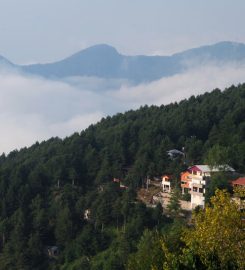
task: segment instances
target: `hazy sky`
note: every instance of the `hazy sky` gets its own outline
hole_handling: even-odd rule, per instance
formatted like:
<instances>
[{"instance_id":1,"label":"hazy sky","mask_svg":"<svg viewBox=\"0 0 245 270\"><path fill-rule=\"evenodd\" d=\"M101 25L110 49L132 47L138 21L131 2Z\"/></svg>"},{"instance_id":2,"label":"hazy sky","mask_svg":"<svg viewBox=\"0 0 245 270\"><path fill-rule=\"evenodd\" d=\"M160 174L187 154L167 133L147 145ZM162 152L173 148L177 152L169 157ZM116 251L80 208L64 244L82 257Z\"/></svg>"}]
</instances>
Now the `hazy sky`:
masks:
<instances>
[{"instance_id":1,"label":"hazy sky","mask_svg":"<svg viewBox=\"0 0 245 270\"><path fill-rule=\"evenodd\" d=\"M233 84L237 84L244 81L245 67L234 67L228 66L224 67L210 66L205 66L170 77L161 79L148 84L131 87L125 85L117 89L105 90L112 88L105 86L109 84L116 85L113 81L104 82L96 78L82 78L83 82L79 88L63 82L50 81L39 78L8 73L0 74L0 123L1 127L0 138L0 153L4 152L8 152L14 149L32 145L34 142L48 139L53 136L65 137L81 130L98 121L103 117L127 110L132 109L136 109L145 104L149 105L154 104L159 105L166 104L209 91L217 87L222 89ZM106 89L100 91L103 84Z\"/></svg>"},{"instance_id":2,"label":"hazy sky","mask_svg":"<svg viewBox=\"0 0 245 270\"><path fill-rule=\"evenodd\" d=\"M191 48L226 40L230 41L245 42L245 0L91 0L0 0L0 54L6 57L15 63L24 64L39 62L49 62L60 59L92 45L103 43L109 44L117 48L119 52L126 54L146 54L150 55L159 54L165 55ZM0 140L0 153L23 147L54 136L64 137L81 130L98 121L104 116L110 115L130 109L135 109L146 104L165 104L187 98L191 95L203 93L217 87L224 88L244 81L245 66L213 66L210 62L208 66L198 68L167 78L160 79L149 84L143 84L133 87L126 83L121 84L117 81L94 78L71 78L66 81L52 81L5 70L0 70L0 121L1 125Z\"/></svg>"},{"instance_id":3,"label":"hazy sky","mask_svg":"<svg viewBox=\"0 0 245 270\"><path fill-rule=\"evenodd\" d=\"M91 45L105 43L115 46L121 52L127 54L168 54L185 49L219 41L226 40L245 42L245 0L240 0L0 0L0 54L17 63L47 62L59 59Z\"/></svg>"}]
</instances>

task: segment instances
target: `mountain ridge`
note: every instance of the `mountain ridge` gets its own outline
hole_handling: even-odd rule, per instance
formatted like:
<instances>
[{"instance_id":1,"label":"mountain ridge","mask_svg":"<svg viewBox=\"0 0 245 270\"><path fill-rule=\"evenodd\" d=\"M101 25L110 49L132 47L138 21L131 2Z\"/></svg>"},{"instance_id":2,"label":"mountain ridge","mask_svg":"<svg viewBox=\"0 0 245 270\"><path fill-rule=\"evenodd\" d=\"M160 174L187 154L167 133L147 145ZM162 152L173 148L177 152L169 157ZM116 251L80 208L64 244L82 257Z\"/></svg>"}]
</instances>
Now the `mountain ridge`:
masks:
<instances>
[{"instance_id":1,"label":"mountain ridge","mask_svg":"<svg viewBox=\"0 0 245 270\"><path fill-rule=\"evenodd\" d=\"M233 42L225 41L211 45L207 45L187 50L167 56L156 55L158 56L138 55L133 56L120 54L114 47L106 44L99 44L86 48L58 61L51 63L24 65L17 65L13 64L6 58L0 56L0 63L17 68L22 72L48 78L62 79L68 77L81 76L96 77L108 79L126 79L135 83L139 83L150 82L165 77L174 75L182 72L193 66L200 66L210 62L220 64L234 63L245 64L245 44Z\"/></svg>"}]
</instances>

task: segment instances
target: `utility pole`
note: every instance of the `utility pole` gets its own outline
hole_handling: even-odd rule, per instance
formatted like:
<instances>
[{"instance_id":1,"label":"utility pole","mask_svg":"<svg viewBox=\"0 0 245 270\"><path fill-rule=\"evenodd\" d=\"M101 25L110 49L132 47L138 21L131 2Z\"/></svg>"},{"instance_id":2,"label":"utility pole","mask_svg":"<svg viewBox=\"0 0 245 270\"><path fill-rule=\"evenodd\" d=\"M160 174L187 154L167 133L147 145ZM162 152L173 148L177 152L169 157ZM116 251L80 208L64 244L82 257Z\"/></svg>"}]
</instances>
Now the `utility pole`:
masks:
<instances>
[{"instance_id":1,"label":"utility pole","mask_svg":"<svg viewBox=\"0 0 245 270\"><path fill-rule=\"evenodd\" d=\"M149 183L150 179L149 181L149 176L147 176L146 185L147 183L147 190L148 192Z\"/></svg>"}]
</instances>

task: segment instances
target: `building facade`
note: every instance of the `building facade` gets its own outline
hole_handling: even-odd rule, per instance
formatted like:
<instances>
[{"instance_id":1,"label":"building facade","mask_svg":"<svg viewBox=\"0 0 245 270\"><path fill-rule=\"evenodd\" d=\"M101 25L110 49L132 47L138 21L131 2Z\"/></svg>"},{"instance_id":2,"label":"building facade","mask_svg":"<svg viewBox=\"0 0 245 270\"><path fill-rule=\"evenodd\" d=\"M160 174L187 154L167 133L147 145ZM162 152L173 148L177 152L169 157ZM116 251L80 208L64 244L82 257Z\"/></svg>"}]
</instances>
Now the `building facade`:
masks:
<instances>
[{"instance_id":1,"label":"building facade","mask_svg":"<svg viewBox=\"0 0 245 270\"><path fill-rule=\"evenodd\" d=\"M182 194L190 193L191 189L190 185L191 183L192 178L190 176L190 172L188 171L184 172L182 172L181 175L181 190Z\"/></svg>"},{"instance_id":2,"label":"building facade","mask_svg":"<svg viewBox=\"0 0 245 270\"><path fill-rule=\"evenodd\" d=\"M167 175L163 175L165 176L162 176L162 182L163 192L170 193L171 191L171 176Z\"/></svg>"},{"instance_id":3,"label":"building facade","mask_svg":"<svg viewBox=\"0 0 245 270\"><path fill-rule=\"evenodd\" d=\"M227 165L218 166L214 167L211 167L207 165L194 165L188 169L188 172L184 172L181 177L182 192L186 192L191 194L191 208L193 209L198 206L202 207L203 209L205 206L205 198L206 188L209 183L211 180L211 175L220 172L234 172L234 169ZM183 177L183 182L182 180Z\"/></svg>"}]
</instances>

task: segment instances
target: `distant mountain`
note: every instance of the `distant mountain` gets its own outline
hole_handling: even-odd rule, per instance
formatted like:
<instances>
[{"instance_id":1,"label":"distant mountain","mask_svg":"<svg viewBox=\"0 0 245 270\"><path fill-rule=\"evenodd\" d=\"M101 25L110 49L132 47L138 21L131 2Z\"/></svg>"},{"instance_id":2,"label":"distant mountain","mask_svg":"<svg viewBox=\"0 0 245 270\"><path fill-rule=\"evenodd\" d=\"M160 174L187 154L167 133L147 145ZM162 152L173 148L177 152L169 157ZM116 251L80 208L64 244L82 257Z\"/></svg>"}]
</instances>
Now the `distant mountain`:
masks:
<instances>
[{"instance_id":1,"label":"distant mountain","mask_svg":"<svg viewBox=\"0 0 245 270\"><path fill-rule=\"evenodd\" d=\"M54 78L59 79L76 76L90 76L109 79L125 79L135 83L154 81L163 77L174 75L185 71L189 68L203 65L211 62L216 64L239 63L245 63L245 44L230 42L221 42L216 44L192 49L169 56L145 56L141 55L135 56L126 56L118 53L116 49L108 45L103 44L94 46L81 51L69 57L57 62L46 64L38 64L22 66L17 67L24 72L50 78Z\"/></svg>"},{"instance_id":2,"label":"distant mountain","mask_svg":"<svg viewBox=\"0 0 245 270\"><path fill-rule=\"evenodd\" d=\"M63 60L54 63L46 64L41 64L31 65L23 67L24 71L46 77L56 77L61 78L73 76L93 76L105 78L111 78L120 77L120 73L118 71L121 65L123 56L120 55L113 47L106 45L98 45L86 49L79 52Z\"/></svg>"},{"instance_id":3,"label":"distant mountain","mask_svg":"<svg viewBox=\"0 0 245 270\"><path fill-rule=\"evenodd\" d=\"M6 68L12 67L16 66L15 65L5 58L1 56L0 57L0 68L4 68L8 67Z\"/></svg>"}]
</instances>

